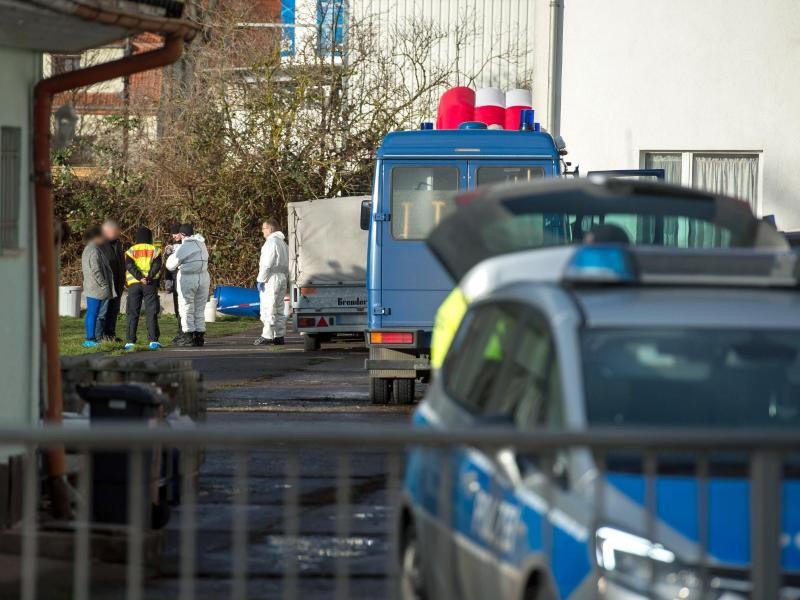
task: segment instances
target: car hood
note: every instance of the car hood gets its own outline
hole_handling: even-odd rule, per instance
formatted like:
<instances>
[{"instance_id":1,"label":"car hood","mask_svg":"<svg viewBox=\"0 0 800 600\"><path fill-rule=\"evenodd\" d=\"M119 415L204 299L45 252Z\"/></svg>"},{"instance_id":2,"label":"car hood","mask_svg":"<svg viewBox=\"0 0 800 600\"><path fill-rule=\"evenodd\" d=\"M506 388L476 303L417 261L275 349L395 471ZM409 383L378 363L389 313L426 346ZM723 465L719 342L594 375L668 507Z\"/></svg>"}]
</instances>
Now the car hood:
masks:
<instances>
[{"instance_id":1,"label":"car hood","mask_svg":"<svg viewBox=\"0 0 800 600\"><path fill-rule=\"evenodd\" d=\"M750 483L746 477L709 477L708 482L708 554L713 564L729 567L748 567L750 562ZM699 552L700 534L700 517L699 513L701 484L699 478L683 475L659 475L656 479L657 521L682 537ZM781 528L782 567L788 571L800 571L800 479L784 479L782 486L782 506ZM645 478L640 474L609 472L605 482L641 507L645 505ZM657 541L668 547L669 541L661 534ZM683 556L683 560L695 560L695 556ZM615 521L624 519L624 515L616 515ZM670 548L680 554L680 548Z\"/></svg>"}]
</instances>

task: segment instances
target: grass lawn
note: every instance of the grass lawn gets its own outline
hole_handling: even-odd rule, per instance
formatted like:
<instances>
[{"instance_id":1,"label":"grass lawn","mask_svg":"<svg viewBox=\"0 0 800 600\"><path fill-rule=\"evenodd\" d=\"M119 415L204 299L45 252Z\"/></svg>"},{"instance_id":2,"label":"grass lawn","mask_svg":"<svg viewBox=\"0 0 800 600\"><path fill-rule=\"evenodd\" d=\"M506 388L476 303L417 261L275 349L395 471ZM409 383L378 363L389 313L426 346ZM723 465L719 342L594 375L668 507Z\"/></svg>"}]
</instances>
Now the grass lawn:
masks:
<instances>
[{"instance_id":1,"label":"grass lawn","mask_svg":"<svg viewBox=\"0 0 800 600\"><path fill-rule=\"evenodd\" d=\"M104 343L93 348L85 348L81 345L84 340L84 323L83 318L62 317L60 319L59 346L62 357L93 353L101 351L117 354L123 353L124 343ZM207 324L206 338L217 337L242 332L258 323L257 320L226 316L217 318L216 322ZM177 322L174 315L161 315L159 319L160 331L160 341L165 347L169 346L170 342L177 332ZM147 351L147 336L145 318L143 314L139 321L137 351ZM122 339L126 338L127 324L126 316L120 315L117 326L117 335Z\"/></svg>"}]
</instances>

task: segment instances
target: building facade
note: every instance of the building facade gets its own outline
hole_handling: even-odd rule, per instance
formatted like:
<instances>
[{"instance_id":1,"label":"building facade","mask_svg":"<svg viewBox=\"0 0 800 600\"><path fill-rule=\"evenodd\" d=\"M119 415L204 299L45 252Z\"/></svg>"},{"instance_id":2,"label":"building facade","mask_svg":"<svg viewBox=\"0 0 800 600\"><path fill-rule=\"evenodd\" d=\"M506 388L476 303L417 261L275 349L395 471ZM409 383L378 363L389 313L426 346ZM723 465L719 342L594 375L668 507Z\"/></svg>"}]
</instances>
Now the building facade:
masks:
<instances>
[{"instance_id":1,"label":"building facade","mask_svg":"<svg viewBox=\"0 0 800 600\"><path fill-rule=\"evenodd\" d=\"M349 31L368 29L386 55L401 54L403 49L390 47L397 41L396 33L400 30L419 33L421 42L430 35L435 39L426 58L426 71L431 72L438 67L447 66L454 74L449 86L496 87L505 89L530 85L533 75L533 38L531 34L534 18L534 3L528 0L282 0L281 17L286 33L285 54L291 54L306 46L310 41L323 53L330 53L347 42ZM401 66L397 77L404 77Z\"/></svg>"},{"instance_id":2,"label":"building facade","mask_svg":"<svg viewBox=\"0 0 800 600\"><path fill-rule=\"evenodd\" d=\"M663 167L670 181L735 196L747 201L759 216L774 215L779 230L800 230L800 203L795 198L800 185L800 172L796 167L796 147L800 124L800 35L800 4L792 0L704 0L655 0L647 2L636 0L565 0L564 5L560 131L568 144L570 160L580 164L581 171L614 168ZM536 47L546 53L545 40L539 40Z\"/></svg>"}]
</instances>

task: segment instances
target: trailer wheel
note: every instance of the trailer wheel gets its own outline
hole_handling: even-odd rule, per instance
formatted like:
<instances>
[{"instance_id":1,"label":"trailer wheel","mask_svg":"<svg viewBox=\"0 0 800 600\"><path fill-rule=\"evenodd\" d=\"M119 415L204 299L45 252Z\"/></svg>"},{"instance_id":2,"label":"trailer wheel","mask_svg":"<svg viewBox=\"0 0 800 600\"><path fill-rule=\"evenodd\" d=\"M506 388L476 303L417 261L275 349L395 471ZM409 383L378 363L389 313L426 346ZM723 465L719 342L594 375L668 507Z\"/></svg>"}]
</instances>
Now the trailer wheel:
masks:
<instances>
[{"instance_id":1,"label":"trailer wheel","mask_svg":"<svg viewBox=\"0 0 800 600\"><path fill-rule=\"evenodd\" d=\"M392 386L391 379L371 377L370 380L370 400L372 404L381 405L389 404L391 398Z\"/></svg>"},{"instance_id":2,"label":"trailer wheel","mask_svg":"<svg viewBox=\"0 0 800 600\"><path fill-rule=\"evenodd\" d=\"M408 405L413 404L415 397L415 380L412 378L400 378L393 380L393 400L395 404L402 405Z\"/></svg>"},{"instance_id":3,"label":"trailer wheel","mask_svg":"<svg viewBox=\"0 0 800 600\"><path fill-rule=\"evenodd\" d=\"M321 346L321 341L317 335L307 334L303 336L304 342L304 351L308 351L307 352L319 350Z\"/></svg>"}]
</instances>

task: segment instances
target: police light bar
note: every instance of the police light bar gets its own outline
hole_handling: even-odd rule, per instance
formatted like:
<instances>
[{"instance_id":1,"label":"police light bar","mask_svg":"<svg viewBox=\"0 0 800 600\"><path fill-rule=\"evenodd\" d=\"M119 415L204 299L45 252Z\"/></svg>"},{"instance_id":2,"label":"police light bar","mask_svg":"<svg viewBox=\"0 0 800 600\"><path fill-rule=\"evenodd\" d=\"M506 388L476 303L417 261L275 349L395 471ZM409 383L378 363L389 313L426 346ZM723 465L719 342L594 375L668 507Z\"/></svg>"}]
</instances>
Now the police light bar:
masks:
<instances>
[{"instance_id":1,"label":"police light bar","mask_svg":"<svg viewBox=\"0 0 800 600\"><path fill-rule=\"evenodd\" d=\"M579 247L568 262L562 280L576 285L608 284L683 285L745 287L781 287L800 288L800 255L792 252L751 249L680 249L653 247L633 247L610 244Z\"/></svg>"}]
</instances>

